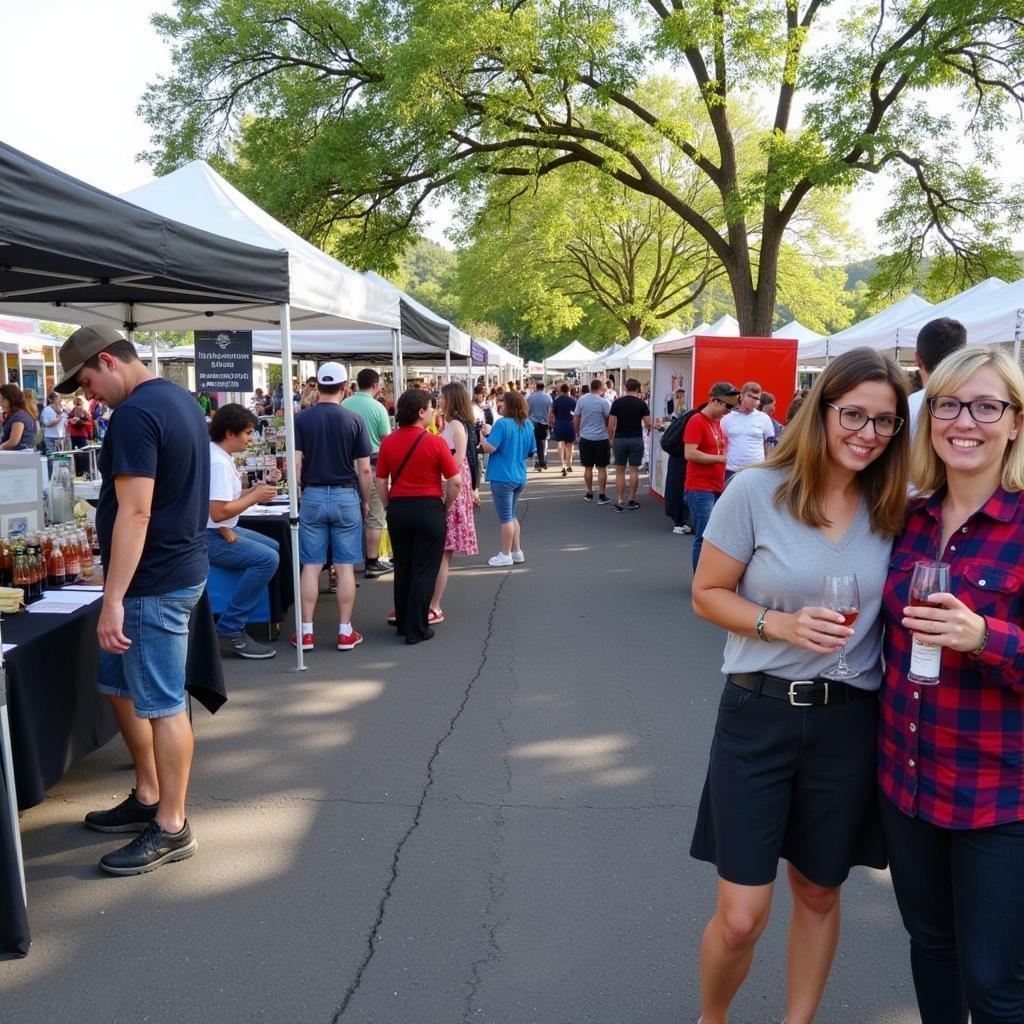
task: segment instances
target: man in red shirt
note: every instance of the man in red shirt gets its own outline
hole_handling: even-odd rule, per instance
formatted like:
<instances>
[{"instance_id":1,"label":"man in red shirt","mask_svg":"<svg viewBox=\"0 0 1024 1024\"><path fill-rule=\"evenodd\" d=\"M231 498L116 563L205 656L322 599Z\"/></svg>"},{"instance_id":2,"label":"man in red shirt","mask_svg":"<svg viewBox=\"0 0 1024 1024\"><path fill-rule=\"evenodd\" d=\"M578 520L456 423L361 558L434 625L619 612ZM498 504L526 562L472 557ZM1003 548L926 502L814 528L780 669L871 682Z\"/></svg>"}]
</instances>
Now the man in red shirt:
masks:
<instances>
[{"instance_id":1,"label":"man in red shirt","mask_svg":"<svg viewBox=\"0 0 1024 1024\"><path fill-rule=\"evenodd\" d=\"M684 458L688 462L685 483L684 500L690 513L694 535L692 566L696 570L704 533L717 497L723 492L725 480L727 443L720 426L720 419L736 407L740 390L729 382L719 382L712 385L708 402L689 421L684 432Z\"/></svg>"}]
</instances>

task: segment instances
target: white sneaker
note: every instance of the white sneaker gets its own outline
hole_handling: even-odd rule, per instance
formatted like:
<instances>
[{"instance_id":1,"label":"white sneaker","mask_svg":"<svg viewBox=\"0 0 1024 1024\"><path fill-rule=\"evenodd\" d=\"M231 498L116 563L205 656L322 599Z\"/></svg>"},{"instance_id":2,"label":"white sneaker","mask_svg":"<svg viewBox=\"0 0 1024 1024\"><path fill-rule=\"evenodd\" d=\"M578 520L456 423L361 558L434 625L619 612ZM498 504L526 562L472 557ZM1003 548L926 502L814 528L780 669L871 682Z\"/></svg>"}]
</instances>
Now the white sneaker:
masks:
<instances>
[{"instance_id":1,"label":"white sneaker","mask_svg":"<svg viewBox=\"0 0 1024 1024\"><path fill-rule=\"evenodd\" d=\"M682 535L687 532L685 527L681 526L676 526L672 528L672 533L676 535Z\"/></svg>"},{"instance_id":2,"label":"white sneaker","mask_svg":"<svg viewBox=\"0 0 1024 1024\"><path fill-rule=\"evenodd\" d=\"M525 562L525 553L520 549L516 549L511 552L512 561L516 564L520 564Z\"/></svg>"},{"instance_id":3,"label":"white sneaker","mask_svg":"<svg viewBox=\"0 0 1024 1024\"><path fill-rule=\"evenodd\" d=\"M511 566L513 563L513 555L500 552L488 559L488 565L495 567L500 567Z\"/></svg>"}]
</instances>

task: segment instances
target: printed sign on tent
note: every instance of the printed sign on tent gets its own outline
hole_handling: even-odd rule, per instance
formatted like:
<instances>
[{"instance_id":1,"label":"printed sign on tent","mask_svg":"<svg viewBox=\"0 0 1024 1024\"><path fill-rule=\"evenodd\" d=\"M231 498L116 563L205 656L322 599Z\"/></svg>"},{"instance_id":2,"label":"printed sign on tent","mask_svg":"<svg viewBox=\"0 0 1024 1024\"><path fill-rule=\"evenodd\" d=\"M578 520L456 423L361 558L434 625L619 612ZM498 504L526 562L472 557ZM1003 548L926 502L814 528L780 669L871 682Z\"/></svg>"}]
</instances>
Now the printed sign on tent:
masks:
<instances>
[{"instance_id":1,"label":"printed sign on tent","mask_svg":"<svg viewBox=\"0 0 1024 1024\"><path fill-rule=\"evenodd\" d=\"M251 392L253 388L253 352L251 331L196 331L194 352L196 372L196 386L198 390L238 392Z\"/></svg>"},{"instance_id":2,"label":"printed sign on tent","mask_svg":"<svg viewBox=\"0 0 1024 1024\"><path fill-rule=\"evenodd\" d=\"M488 352L485 346L475 341L471 341L471 362L474 363L486 364L488 361Z\"/></svg>"}]
</instances>

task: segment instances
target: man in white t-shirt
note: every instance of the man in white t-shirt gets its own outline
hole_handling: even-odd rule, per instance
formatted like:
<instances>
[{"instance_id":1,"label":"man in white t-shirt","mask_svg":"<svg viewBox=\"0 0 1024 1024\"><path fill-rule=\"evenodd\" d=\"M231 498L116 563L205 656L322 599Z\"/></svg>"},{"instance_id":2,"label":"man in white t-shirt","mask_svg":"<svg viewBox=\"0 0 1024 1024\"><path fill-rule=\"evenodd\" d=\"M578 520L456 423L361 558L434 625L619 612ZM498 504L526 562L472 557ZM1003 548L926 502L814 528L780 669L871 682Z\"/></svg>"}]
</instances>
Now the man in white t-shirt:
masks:
<instances>
[{"instance_id":1,"label":"man in white t-shirt","mask_svg":"<svg viewBox=\"0 0 1024 1024\"><path fill-rule=\"evenodd\" d=\"M726 483L737 470L765 461L768 450L768 446L775 436L775 429L770 417L758 409L762 391L760 384L752 381L744 384L741 389L739 401L735 409L727 414L721 421L721 430L727 441Z\"/></svg>"},{"instance_id":2,"label":"man in white t-shirt","mask_svg":"<svg viewBox=\"0 0 1024 1024\"><path fill-rule=\"evenodd\" d=\"M276 486L262 482L243 490L233 458L234 454L244 451L252 436L257 420L253 412L233 402L220 407L211 421L209 519L206 527L210 565L243 572L234 594L217 622L217 632L222 651L249 659L266 659L276 655L276 650L256 642L244 631L250 616L261 599L279 564L278 544L275 540L238 525L239 515L255 503L271 501L277 494Z\"/></svg>"},{"instance_id":3,"label":"man in white t-shirt","mask_svg":"<svg viewBox=\"0 0 1024 1024\"><path fill-rule=\"evenodd\" d=\"M63 408L60 394L54 391L47 396L47 404L40 413L40 422L42 426L45 450L49 455L61 449L63 440L67 435L66 427L68 415Z\"/></svg>"}]
</instances>

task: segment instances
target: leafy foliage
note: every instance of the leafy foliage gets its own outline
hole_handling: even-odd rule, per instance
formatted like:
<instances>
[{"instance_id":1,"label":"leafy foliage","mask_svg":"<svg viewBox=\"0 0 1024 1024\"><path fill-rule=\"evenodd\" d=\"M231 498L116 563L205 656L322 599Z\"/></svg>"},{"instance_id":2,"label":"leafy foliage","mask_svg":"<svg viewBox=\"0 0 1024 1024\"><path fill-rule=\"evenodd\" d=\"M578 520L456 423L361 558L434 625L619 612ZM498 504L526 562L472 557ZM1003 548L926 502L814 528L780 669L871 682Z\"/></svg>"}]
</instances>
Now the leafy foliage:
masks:
<instances>
[{"instance_id":1,"label":"leafy foliage","mask_svg":"<svg viewBox=\"0 0 1024 1024\"><path fill-rule=\"evenodd\" d=\"M393 270L400 252L421 226L426 202L439 196L474 210L495 178L529 183L582 166L664 206L702 240L727 275L735 311L745 332L768 332L783 278L780 261L802 207L815 194L843 192L868 174L891 173L897 179L885 224L893 249L882 269L891 288L902 288L922 255L936 256L942 281L972 282L1003 260L1022 212L1013 192L996 188L988 161L990 133L1019 111L1024 92L1023 0L913 0L835 5L826 0L794 0L772 5L744 0L295 0L177 0L176 13L154 19L174 47L174 72L149 90L141 107L154 130L153 162L162 170L202 154L232 163L232 177L263 205L354 264ZM641 91L652 65L670 67L701 104L701 120ZM687 162L716 197L713 213L659 173L658 157L668 154ZM767 98L756 168L741 160L735 110L758 107L757 97ZM984 158L957 162L965 132L926 105L930 89L956 94L964 105L966 133Z\"/></svg>"}]
</instances>

